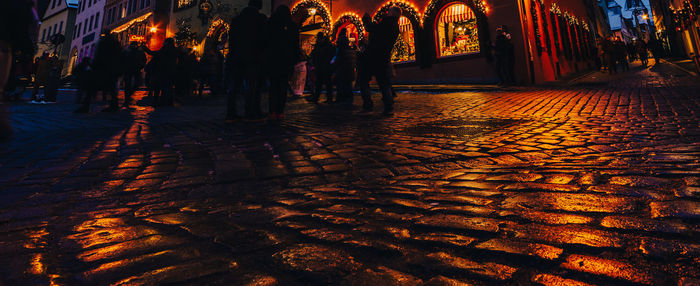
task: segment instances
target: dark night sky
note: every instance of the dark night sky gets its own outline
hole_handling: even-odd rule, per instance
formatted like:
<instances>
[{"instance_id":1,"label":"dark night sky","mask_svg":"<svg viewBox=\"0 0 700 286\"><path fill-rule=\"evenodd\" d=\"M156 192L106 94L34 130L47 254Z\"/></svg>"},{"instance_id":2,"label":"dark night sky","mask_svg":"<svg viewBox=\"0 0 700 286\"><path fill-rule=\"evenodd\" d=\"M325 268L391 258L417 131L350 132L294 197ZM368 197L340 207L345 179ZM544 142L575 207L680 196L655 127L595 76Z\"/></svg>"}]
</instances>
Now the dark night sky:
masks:
<instances>
[{"instance_id":1,"label":"dark night sky","mask_svg":"<svg viewBox=\"0 0 700 286\"><path fill-rule=\"evenodd\" d=\"M37 2L37 12L38 12L40 17L43 17L43 15L51 0L36 0Z\"/></svg>"}]
</instances>

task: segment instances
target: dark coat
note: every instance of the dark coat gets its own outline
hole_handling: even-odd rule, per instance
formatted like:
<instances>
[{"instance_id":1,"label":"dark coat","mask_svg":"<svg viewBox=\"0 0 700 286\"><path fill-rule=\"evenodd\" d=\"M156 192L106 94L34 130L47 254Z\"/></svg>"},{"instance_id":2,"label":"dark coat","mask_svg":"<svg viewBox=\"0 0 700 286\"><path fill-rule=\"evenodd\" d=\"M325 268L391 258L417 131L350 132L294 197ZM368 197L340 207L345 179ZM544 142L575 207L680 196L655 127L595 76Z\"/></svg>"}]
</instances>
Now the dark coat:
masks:
<instances>
[{"instance_id":1,"label":"dark coat","mask_svg":"<svg viewBox=\"0 0 700 286\"><path fill-rule=\"evenodd\" d=\"M155 65L153 67L153 72L155 77L164 78L170 78L174 77L177 71L178 63L179 52L176 47L164 45L160 50L156 51L145 51L149 54L152 55L155 61Z\"/></svg>"},{"instance_id":2,"label":"dark coat","mask_svg":"<svg viewBox=\"0 0 700 286\"><path fill-rule=\"evenodd\" d=\"M369 35L368 45L366 51L369 62L379 65L387 65L390 61L391 53L399 35L398 17L387 16L377 23L373 22L370 17L363 17L363 23Z\"/></svg>"},{"instance_id":3,"label":"dark coat","mask_svg":"<svg viewBox=\"0 0 700 286\"><path fill-rule=\"evenodd\" d=\"M124 66L123 63L122 52L120 43L111 35L107 35L100 39L98 43L93 64L95 70L102 78L110 81L116 79L122 74Z\"/></svg>"},{"instance_id":4,"label":"dark coat","mask_svg":"<svg viewBox=\"0 0 700 286\"><path fill-rule=\"evenodd\" d=\"M123 71L127 74L138 74L145 67L147 60L146 54L141 50L137 48L127 48L124 52L125 70Z\"/></svg>"},{"instance_id":5,"label":"dark coat","mask_svg":"<svg viewBox=\"0 0 700 286\"><path fill-rule=\"evenodd\" d=\"M330 69L331 64L330 63L333 57L335 50L333 44L327 40L322 41L317 41L311 53L311 59L312 63L317 70L321 70L325 71Z\"/></svg>"},{"instance_id":6,"label":"dark coat","mask_svg":"<svg viewBox=\"0 0 700 286\"><path fill-rule=\"evenodd\" d=\"M299 44L299 31L297 25L289 19L278 19L273 16L268 23L266 30L267 39L265 53L265 64L268 73L272 75L291 74L295 65L298 61L300 51Z\"/></svg>"},{"instance_id":7,"label":"dark coat","mask_svg":"<svg viewBox=\"0 0 700 286\"><path fill-rule=\"evenodd\" d=\"M345 36L344 40L339 40L336 55L336 59L335 63L336 67L336 81L353 81L355 78L355 71L357 64L358 51L353 47L352 47Z\"/></svg>"},{"instance_id":8,"label":"dark coat","mask_svg":"<svg viewBox=\"0 0 700 286\"><path fill-rule=\"evenodd\" d=\"M231 20L229 32L229 64L260 64L264 53L265 33L264 35L267 19L267 17L259 12L257 8L249 6L242 10L240 14L236 16Z\"/></svg>"}]
</instances>

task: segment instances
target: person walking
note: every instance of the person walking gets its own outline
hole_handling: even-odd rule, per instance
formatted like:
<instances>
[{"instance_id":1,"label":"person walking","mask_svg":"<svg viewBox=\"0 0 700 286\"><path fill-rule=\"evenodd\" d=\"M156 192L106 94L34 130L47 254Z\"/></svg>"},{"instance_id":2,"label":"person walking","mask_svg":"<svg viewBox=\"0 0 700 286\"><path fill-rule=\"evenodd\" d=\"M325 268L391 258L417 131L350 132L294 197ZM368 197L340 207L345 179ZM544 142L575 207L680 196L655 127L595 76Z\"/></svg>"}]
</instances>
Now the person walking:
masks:
<instances>
[{"instance_id":1,"label":"person walking","mask_svg":"<svg viewBox=\"0 0 700 286\"><path fill-rule=\"evenodd\" d=\"M176 94L181 97L188 96L192 95L193 85L198 65L197 61L196 56L191 48L181 47L178 55L177 76L177 81L175 82ZM217 83L221 80L219 79Z\"/></svg>"},{"instance_id":2,"label":"person walking","mask_svg":"<svg viewBox=\"0 0 700 286\"><path fill-rule=\"evenodd\" d=\"M614 43L614 39L615 38L611 37L609 38L604 40L603 45L605 53L604 52L605 57L605 61L607 62L609 72L611 75L617 73L617 64L616 59L617 61Z\"/></svg>"},{"instance_id":3,"label":"person walking","mask_svg":"<svg viewBox=\"0 0 700 286\"><path fill-rule=\"evenodd\" d=\"M315 82L315 88L312 95L309 99L310 102L316 103L319 101L324 85L326 88L326 102L331 103L333 100L333 95L332 76L333 72L331 62L334 52L333 44L324 32L319 32L316 38L316 42L311 53L311 61L314 68L316 77Z\"/></svg>"},{"instance_id":4,"label":"person walking","mask_svg":"<svg viewBox=\"0 0 700 286\"><path fill-rule=\"evenodd\" d=\"M400 8L396 6L391 6L387 14L377 23L373 22L371 17L367 12L363 16L363 22L369 37L365 55L362 59L366 62L361 66L366 69L359 78L363 103L363 113L367 113L373 111L373 103L371 97L371 91L369 85L372 76L375 77L380 88L384 105L383 115L388 116L393 115L394 109L394 101L392 91L391 79L392 75L390 58L393 47L399 35L399 27L398 22L402 12Z\"/></svg>"},{"instance_id":5,"label":"person walking","mask_svg":"<svg viewBox=\"0 0 700 286\"><path fill-rule=\"evenodd\" d=\"M270 18L266 30L267 37L265 54L267 74L270 82L269 95L269 106L270 118L274 120L283 119L287 95L289 79L293 72L300 52L299 43L299 30L296 24L292 21L290 8L286 5L282 5L277 7L275 11Z\"/></svg>"},{"instance_id":6,"label":"person walking","mask_svg":"<svg viewBox=\"0 0 700 286\"><path fill-rule=\"evenodd\" d=\"M629 66L628 55L626 45L621 39L617 39L615 43L615 54L617 58L617 61L622 67L623 72L629 70Z\"/></svg>"},{"instance_id":7,"label":"person walking","mask_svg":"<svg viewBox=\"0 0 700 286\"><path fill-rule=\"evenodd\" d=\"M78 113L88 113L90 108L90 104L93 98L95 97L97 85L95 83L95 78L92 61L91 59L86 57L82 59L80 63L73 69L74 82L78 89L78 95L80 107L73 112Z\"/></svg>"},{"instance_id":8,"label":"person walking","mask_svg":"<svg viewBox=\"0 0 700 286\"><path fill-rule=\"evenodd\" d=\"M142 46L146 53L154 57L155 61L155 64L153 68L153 76L156 83L156 90L154 91L153 106L173 106L174 102L173 87L177 70L178 60L178 52L173 38L166 38L160 50L156 51L152 51L146 47Z\"/></svg>"},{"instance_id":9,"label":"person walking","mask_svg":"<svg viewBox=\"0 0 700 286\"><path fill-rule=\"evenodd\" d=\"M203 94L205 84L209 86L210 90L210 96L214 97L221 92L224 59L222 54L214 47L209 47L205 52L199 64L201 81L199 85L199 92L200 98Z\"/></svg>"},{"instance_id":10,"label":"person walking","mask_svg":"<svg viewBox=\"0 0 700 286\"><path fill-rule=\"evenodd\" d=\"M647 46L645 41L640 39L637 43L636 48L636 52L644 68L648 66L648 53Z\"/></svg>"},{"instance_id":11,"label":"person walking","mask_svg":"<svg viewBox=\"0 0 700 286\"><path fill-rule=\"evenodd\" d=\"M259 12L262 7L262 0L250 0L248 6L242 10L240 14L236 16L231 20L229 32L229 47L230 51L227 61L227 69L231 74L233 85L229 93L227 101L227 110L226 121L231 121L238 118L236 105L236 101L239 93L242 90L244 83L246 88L245 99L245 117L252 119L263 119L264 117L261 111L259 86L261 79L261 65L263 61L263 57L265 45L265 38L264 31L267 21L267 17Z\"/></svg>"},{"instance_id":12,"label":"person walking","mask_svg":"<svg viewBox=\"0 0 700 286\"><path fill-rule=\"evenodd\" d=\"M132 101L133 95L141 84L142 78L141 76L142 70L145 66L147 60L145 52L139 48L137 42L131 42L130 44L124 52L124 57L125 63L123 82L124 80L124 101L123 106L128 108Z\"/></svg>"},{"instance_id":13,"label":"person walking","mask_svg":"<svg viewBox=\"0 0 700 286\"><path fill-rule=\"evenodd\" d=\"M108 93L111 96L108 107L102 111L111 112L118 111L118 88L117 83L122 71L123 64L121 47L119 41L112 35L105 31L98 43L94 61L94 68L96 75L96 81L98 85L98 89L102 92L102 96L104 99Z\"/></svg>"},{"instance_id":14,"label":"person walking","mask_svg":"<svg viewBox=\"0 0 700 286\"><path fill-rule=\"evenodd\" d=\"M357 58L357 49L351 44L347 35L347 30L344 28L340 31L337 43L337 48L334 65L336 65L335 72L335 81L338 93L337 98L337 102L347 106L352 106L353 102L352 84L355 79L355 75Z\"/></svg>"}]
</instances>

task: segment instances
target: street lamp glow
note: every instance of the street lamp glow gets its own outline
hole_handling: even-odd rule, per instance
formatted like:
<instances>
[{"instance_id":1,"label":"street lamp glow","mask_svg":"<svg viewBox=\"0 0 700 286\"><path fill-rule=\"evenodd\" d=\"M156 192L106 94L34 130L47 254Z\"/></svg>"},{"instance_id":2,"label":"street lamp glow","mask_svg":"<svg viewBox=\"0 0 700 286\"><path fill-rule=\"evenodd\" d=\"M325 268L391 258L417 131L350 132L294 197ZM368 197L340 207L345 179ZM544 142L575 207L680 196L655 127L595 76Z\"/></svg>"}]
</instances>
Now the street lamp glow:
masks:
<instances>
[{"instance_id":1,"label":"street lamp glow","mask_svg":"<svg viewBox=\"0 0 700 286\"><path fill-rule=\"evenodd\" d=\"M648 15L644 14L643 16L642 14L642 19L645 20L649 19L648 18Z\"/></svg>"},{"instance_id":2,"label":"street lamp glow","mask_svg":"<svg viewBox=\"0 0 700 286\"><path fill-rule=\"evenodd\" d=\"M154 26L152 27L151 27L149 31L151 32L149 33L156 33L157 32L157 28Z\"/></svg>"}]
</instances>

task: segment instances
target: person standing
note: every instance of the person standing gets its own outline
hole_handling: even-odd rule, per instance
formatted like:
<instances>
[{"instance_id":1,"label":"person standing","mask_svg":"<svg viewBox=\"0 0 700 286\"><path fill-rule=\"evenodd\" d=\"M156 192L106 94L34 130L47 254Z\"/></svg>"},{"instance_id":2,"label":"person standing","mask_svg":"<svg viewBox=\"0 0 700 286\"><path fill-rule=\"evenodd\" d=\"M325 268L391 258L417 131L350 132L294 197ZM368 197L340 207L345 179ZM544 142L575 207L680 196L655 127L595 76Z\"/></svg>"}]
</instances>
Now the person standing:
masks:
<instances>
[{"instance_id":1,"label":"person standing","mask_svg":"<svg viewBox=\"0 0 700 286\"><path fill-rule=\"evenodd\" d=\"M203 95L204 85L208 85L210 89L210 96L214 97L220 92L222 84L223 68L223 56L215 47L209 47L205 52L199 64L200 70L200 76L201 78L199 86L199 93L200 97Z\"/></svg>"},{"instance_id":2,"label":"person standing","mask_svg":"<svg viewBox=\"0 0 700 286\"><path fill-rule=\"evenodd\" d=\"M384 105L383 115L388 116L393 115L394 109L394 102L391 83L392 72L390 59L392 50L399 35L399 27L398 22L402 12L400 8L396 6L391 6L388 13L377 23L373 22L371 17L367 12L363 16L363 22L369 37L365 56L362 58L365 62L362 66L367 70L361 73L363 76L359 79L363 101L363 113L371 112L373 108L373 103L371 97L371 91L369 85L372 76L375 77L380 88Z\"/></svg>"},{"instance_id":3,"label":"person standing","mask_svg":"<svg viewBox=\"0 0 700 286\"><path fill-rule=\"evenodd\" d=\"M177 75L177 81L175 84L176 90L176 94L183 97L186 96L190 96L192 93L194 79L198 65L197 61L196 56L191 48L180 47L180 51L178 56ZM217 83L221 80L219 79Z\"/></svg>"},{"instance_id":4,"label":"person standing","mask_svg":"<svg viewBox=\"0 0 700 286\"><path fill-rule=\"evenodd\" d=\"M511 70L513 58L511 48L512 50L512 41L511 36L508 32L506 26L502 26L497 28L496 37L494 47L496 58L497 71L501 85L509 85L514 82L513 73Z\"/></svg>"},{"instance_id":5,"label":"person standing","mask_svg":"<svg viewBox=\"0 0 700 286\"><path fill-rule=\"evenodd\" d=\"M32 96L31 98L32 102L36 102L43 101L43 98L46 92L46 85L49 79L50 71L50 60L49 53L45 51L42 56L36 59L34 65L34 76ZM39 90L43 87L44 89L44 95L43 93L40 98L39 94Z\"/></svg>"},{"instance_id":6,"label":"person standing","mask_svg":"<svg viewBox=\"0 0 700 286\"><path fill-rule=\"evenodd\" d=\"M94 61L94 69L97 77L98 89L102 91L102 96L104 99L108 93L111 96L109 106L102 111L109 112L118 111L118 89L117 85L118 79L122 72L123 63L122 56L122 52L120 44L115 37L107 32L105 32L98 43Z\"/></svg>"},{"instance_id":7,"label":"person standing","mask_svg":"<svg viewBox=\"0 0 700 286\"><path fill-rule=\"evenodd\" d=\"M261 66L263 59L265 40L264 30L267 22L267 17L259 12L262 7L262 0L250 0L248 6L242 10L240 14L236 16L231 20L229 32L229 48L230 50L227 61L227 69L231 74L233 85L229 93L227 101L227 111L226 120L231 121L237 119L236 102L238 93L242 90L244 83L246 87L245 100L245 116L250 119L263 119L264 117L261 111L259 86L261 79Z\"/></svg>"},{"instance_id":8,"label":"person standing","mask_svg":"<svg viewBox=\"0 0 700 286\"><path fill-rule=\"evenodd\" d=\"M73 74L74 82L78 89L78 100L81 106L73 112L77 113L89 113L90 103L96 92L95 89L95 78L92 65L92 62L90 58L86 57L81 60L79 64L75 66L73 70Z\"/></svg>"},{"instance_id":9,"label":"person standing","mask_svg":"<svg viewBox=\"0 0 700 286\"><path fill-rule=\"evenodd\" d=\"M153 106L173 106L174 102L173 87L174 86L178 63L178 52L173 38L166 38L160 50L156 51L152 51L144 46L143 47L146 53L154 57L155 61L153 73L154 80L156 81L156 89L154 92Z\"/></svg>"},{"instance_id":10,"label":"person standing","mask_svg":"<svg viewBox=\"0 0 700 286\"><path fill-rule=\"evenodd\" d=\"M615 52L617 59L618 63L622 66L622 70L624 71L628 71L629 69L629 65L627 51L626 45L621 39L617 39L615 43Z\"/></svg>"},{"instance_id":11,"label":"person standing","mask_svg":"<svg viewBox=\"0 0 700 286\"><path fill-rule=\"evenodd\" d=\"M324 32L319 32L316 38L316 42L311 53L311 61L314 68L316 77L315 82L315 88L312 95L309 99L310 102L317 103L320 98L324 85L326 88L326 102L331 103L333 100L333 95L332 76L333 72L331 62L333 57L334 49L332 42L329 39Z\"/></svg>"},{"instance_id":12,"label":"person standing","mask_svg":"<svg viewBox=\"0 0 700 286\"><path fill-rule=\"evenodd\" d=\"M132 101L132 96L141 84L141 73L146 64L147 59L145 54L138 46L138 42L131 42L124 53L125 64L124 75L124 107L128 108Z\"/></svg>"},{"instance_id":13,"label":"person standing","mask_svg":"<svg viewBox=\"0 0 700 286\"><path fill-rule=\"evenodd\" d=\"M609 72L611 75L617 73L617 68L616 55L614 43L614 39L615 38L611 37L609 38L604 40L604 44L603 45L605 53L605 60L607 63Z\"/></svg>"},{"instance_id":14,"label":"person standing","mask_svg":"<svg viewBox=\"0 0 700 286\"><path fill-rule=\"evenodd\" d=\"M267 37L265 58L267 71L270 83L269 94L269 110L271 119L278 120L284 118L284 109L286 102L288 87L288 83L298 59L299 52L299 31L297 25L292 21L290 8L286 5L282 5L277 7L268 22L266 32Z\"/></svg>"},{"instance_id":15,"label":"person standing","mask_svg":"<svg viewBox=\"0 0 700 286\"><path fill-rule=\"evenodd\" d=\"M643 66L643 67L647 67L648 63L648 54L646 42L644 40L640 39L637 43L636 50L636 52Z\"/></svg>"},{"instance_id":16,"label":"person standing","mask_svg":"<svg viewBox=\"0 0 700 286\"><path fill-rule=\"evenodd\" d=\"M338 93L337 102L345 105L352 106L353 101L352 84L355 79L355 75L357 56L357 52L354 46L351 44L347 35L347 30L344 28L340 31L337 43L337 50L335 58L336 71L335 74L335 81Z\"/></svg>"}]
</instances>

